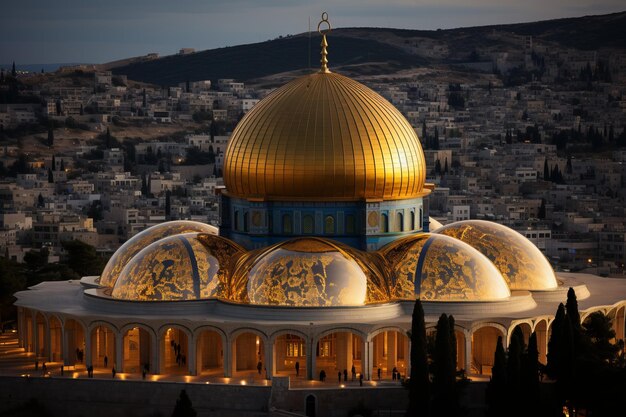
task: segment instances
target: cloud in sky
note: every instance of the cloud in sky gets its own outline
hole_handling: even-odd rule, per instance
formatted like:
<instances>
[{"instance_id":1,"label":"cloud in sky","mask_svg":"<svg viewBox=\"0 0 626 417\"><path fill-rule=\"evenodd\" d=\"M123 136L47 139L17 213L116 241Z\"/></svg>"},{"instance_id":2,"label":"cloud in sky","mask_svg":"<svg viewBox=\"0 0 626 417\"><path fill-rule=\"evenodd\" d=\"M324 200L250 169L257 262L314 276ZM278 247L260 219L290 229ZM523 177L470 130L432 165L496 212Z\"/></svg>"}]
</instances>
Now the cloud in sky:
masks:
<instances>
[{"instance_id":1,"label":"cloud in sky","mask_svg":"<svg viewBox=\"0 0 626 417\"><path fill-rule=\"evenodd\" d=\"M307 31L309 17L314 28L322 11L328 11L334 27L372 26L417 29L432 29L520 22L614 12L624 10L623 0L606 0L599 2L592 0L483 0L343 0L179 0L54 0L21 0L0 6L0 62L39 63L66 62L104 62L154 52L171 55L183 47L192 47L198 50L262 41L282 35L299 33Z\"/></svg>"}]
</instances>

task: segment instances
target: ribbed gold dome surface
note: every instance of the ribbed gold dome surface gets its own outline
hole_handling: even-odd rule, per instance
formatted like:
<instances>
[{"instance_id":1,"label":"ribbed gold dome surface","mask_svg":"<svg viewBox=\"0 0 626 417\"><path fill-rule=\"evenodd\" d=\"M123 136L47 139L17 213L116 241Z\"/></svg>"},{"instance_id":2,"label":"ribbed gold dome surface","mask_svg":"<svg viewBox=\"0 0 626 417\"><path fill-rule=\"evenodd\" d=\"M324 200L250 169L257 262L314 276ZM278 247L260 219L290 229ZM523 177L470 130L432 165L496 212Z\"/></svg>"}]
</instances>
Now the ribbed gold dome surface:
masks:
<instances>
[{"instance_id":1,"label":"ribbed gold dome surface","mask_svg":"<svg viewBox=\"0 0 626 417\"><path fill-rule=\"evenodd\" d=\"M401 113L381 96L358 82L334 73L315 73L292 81L275 91L259 103L243 118L234 131L226 151L224 166L224 181L229 194L244 198L262 198L273 200L349 201L367 199L395 200L416 197L428 193L424 188L425 176L425 163L422 149L415 131Z\"/></svg>"}]
</instances>

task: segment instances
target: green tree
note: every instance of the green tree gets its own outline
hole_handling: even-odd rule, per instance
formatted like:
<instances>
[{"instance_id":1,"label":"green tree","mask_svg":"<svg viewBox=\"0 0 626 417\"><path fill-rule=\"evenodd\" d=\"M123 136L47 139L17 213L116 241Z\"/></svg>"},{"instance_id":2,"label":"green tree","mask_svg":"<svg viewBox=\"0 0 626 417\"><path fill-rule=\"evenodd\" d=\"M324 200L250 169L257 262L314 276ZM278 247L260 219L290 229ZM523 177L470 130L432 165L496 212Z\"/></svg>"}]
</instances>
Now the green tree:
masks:
<instances>
[{"instance_id":1,"label":"green tree","mask_svg":"<svg viewBox=\"0 0 626 417\"><path fill-rule=\"evenodd\" d=\"M589 339L594 357L600 364L611 364L617 362L617 355L619 351L619 346L611 342L615 337L616 333L612 326L611 319L599 311L590 314L586 319L582 326L585 337Z\"/></svg>"},{"instance_id":2,"label":"green tree","mask_svg":"<svg viewBox=\"0 0 626 417\"><path fill-rule=\"evenodd\" d=\"M506 389L507 385L506 357L501 336L499 335L494 356L494 364L492 368L492 375L487 387L486 398L488 407L487 416L492 417L500 417L508 415L509 406L506 395L507 391Z\"/></svg>"},{"instance_id":3,"label":"green tree","mask_svg":"<svg viewBox=\"0 0 626 417\"><path fill-rule=\"evenodd\" d=\"M192 403L189 397L184 389L180 393L179 399L177 399L175 407L172 414L172 417L195 417L197 414L196 410L193 408Z\"/></svg>"},{"instance_id":4,"label":"green tree","mask_svg":"<svg viewBox=\"0 0 626 417\"><path fill-rule=\"evenodd\" d=\"M47 176L48 174L48 183L54 183L54 178L52 170L49 167L48 171Z\"/></svg>"},{"instance_id":5,"label":"green tree","mask_svg":"<svg viewBox=\"0 0 626 417\"><path fill-rule=\"evenodd\" d=\"M457 365L457 342L455 330L455 320L453 316L449 314L448 319L449 323L450 339L450 346L451 351L450 353L451 365L452 371L456 373Z\"/></svg>"},{"instance_id":6,"label":"green tree","mask_svg":"<svg viewBox=\"0 0 626 417\"><path fill-rule=\"evenodd\" d=\"M521 367L523 348L523 334L520 326L516 326L511 336L510 343L509 343L507 360L506 364L507 396L509 400L509 403L514 403L516 398L519 396L521 384ZM521 411L519 407L511 411L513 415L519 415L520 411Z\"/></svg>"},{"instance_id":7,"label":"green tree","mask_svg":"<svg viewBox=\"0 0 626 417\"><path fill-rule=\"evenodd\" d=\"M527 351L522 357L521 368L520 386L521 390L520 395L516 398L525 398L520 408L521 414L530 416L539 414L540 394L540 384L538 376L539 372L539 354L537 344L537 336L534 331L530 336Z\"/></svg>"},{"instance_id":8,"label":"green tree","mask_svg":"<svg viewBox=\"0 0 626 417\"><path fill-rule=\"evenodd\" d=\"M577 331L581 329L581 323L576 294L573 288L571 286L568 291L567 296L566 308L567 316L570 320L573 330Z\"/></svg>"},{"instance_id":9,"label":"green tree","mask_svg":"<svg viewBox=\"0 0 626 417\"><path fill-rule=\"evenodd\" d=\"M411 349L410 353L411 363L411 370L409 384L409 404L406 417L421 416L429 417L430 411L430 385L427 354L426 334L423 308L420 300L418 298L415 302L413 311L410 337L411 341Z\"/></svg>"},{"instance_id":10,"label":"green tree","mask_svg":"<svg viewBox=\"0 0 626 417\"><path fill-rule=\"evenodd\" d=\"M91 276L100 275L104 269L105 263L103 259L99 257L94 247L78 240L72 240L61 243L67 254L67 259L65 263L68 267L74 271L80 276Z\"/></svg>"},{"instance_id":11,"label":"green tree","mask_svg":"<svg viewBox=\"0 0 626 417\"><path fill-rule=\"evenodd\" d=\"M452 367L453 361L451 357L452 353L450 335L450 323L448 318L444 313L439 318L436 328L434 360L433 391L433 406L432 410L433 416L455 416L458 412L458 401L455 383L455 371Z\"/></svg>"},{"instance_id":12,"label":"green tree","mask_svg":"<svg viewBox=\"0 0 626 417\"><path fill-rule=\"evenodd\" d=\"M561 302L558 307L556 315L551 327L551 334L548 345L547 362L547 368L546 368L548 376L553 379L558 379L561 375L563 364L563 329L566 318L564 305Z\"/></svg>"},{"instance_id":13,"label":"green tree","mask_svg":"<svg viewBox=\"0 0 626 417\"><path fill-rule=\"evenodd\" d=\"M168 190L166 190L165 199L165 212L166 220L170 220L171 218L171 192L168 188Z\"/></svg>"}]
</instances>

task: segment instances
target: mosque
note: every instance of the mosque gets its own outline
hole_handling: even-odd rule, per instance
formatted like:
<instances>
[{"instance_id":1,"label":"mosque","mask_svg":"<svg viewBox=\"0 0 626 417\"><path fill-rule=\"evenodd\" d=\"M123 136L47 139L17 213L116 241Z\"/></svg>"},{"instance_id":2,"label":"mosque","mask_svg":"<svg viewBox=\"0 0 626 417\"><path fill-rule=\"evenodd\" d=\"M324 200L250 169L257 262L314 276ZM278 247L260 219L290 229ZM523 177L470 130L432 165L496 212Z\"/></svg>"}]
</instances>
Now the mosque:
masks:
<instances>
[{"instance_id":1,"label":"mosque","mask_svg":"<svg viewBox=\"0 0 626 417\"><path fill-rule=\"evenodd\" d=\"M114 365L119 373L139 373L145 368L151 374L217 375L224 378L263 371L264 379L282 375L316 380L322 369L329 375L353 368L370 380L380 369L384 377L395 367L403 375L409 372L411 314L416 297L423 301L428 328L433 328L440 313L452 314L456 320L458 363L470 376L490 373L498 335L506 342L517 325L528 339L532 331L537 333L541 361L545 363L550 329L559 301L564 303L569 286L576 290L583 321L592 311L602 311L611 317L619 339L624 337L626 289L625 281L584 274L555 273L542 253L519 233L496 223L472 220L442 225L427 217L427 199L434 186L427 183L424 154L414 129L398 110L368 87L328 69L326 31L322 31L321 70L286 83L257 104L238 124L229 142L224 161L224 187L220 192L220 228L193 221L170 221L151 227L134 236L116 251L99 277L84 277L79 281L44 282L16 294L20 345L45 360L75 365L78 352L84 352L85 364L101 367Z\"/></svg>"}]
</instances>

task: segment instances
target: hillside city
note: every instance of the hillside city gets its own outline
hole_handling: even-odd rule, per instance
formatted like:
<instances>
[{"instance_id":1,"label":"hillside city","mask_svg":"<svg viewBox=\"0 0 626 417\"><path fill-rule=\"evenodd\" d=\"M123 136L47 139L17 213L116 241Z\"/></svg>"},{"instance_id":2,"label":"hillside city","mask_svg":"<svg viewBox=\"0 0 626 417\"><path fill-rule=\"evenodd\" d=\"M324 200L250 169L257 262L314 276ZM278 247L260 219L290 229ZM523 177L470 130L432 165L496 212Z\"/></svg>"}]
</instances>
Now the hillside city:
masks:
<instances>
[{"instance_id":1,"label":"hillside city","mask_svg":"<svg viewBox=\"0 0 626 417\"><path fill-rule=\"evenodd\" d=\"M454 70L464 73L461 81L446 77L366 78L359 79L391 102L413 124L425 150L429 181L436 186L429 199L429 216L443 223L467 219L490 219L514 228L535 243L557 269L576 271L590 268L601 275L623 274L626 254L626 54L603 55L596 52L551 48L532 38L519 36L517 50L490 54L480 65L470 63ZM59 262L66 255L63 242L78 240L94 247L104 259L111 255L123 242L147 227L171 219L192 219L217 225L222 166L228 140L239 119L273 88L231 79L185 81L173 87L139 83L93 65L62 67L54 73L22 72L6 67L0 76L0 255L21 263L34 253L49 263ZM194 53L186 48L180 54Z\"/></svg>"}]
</instances>

